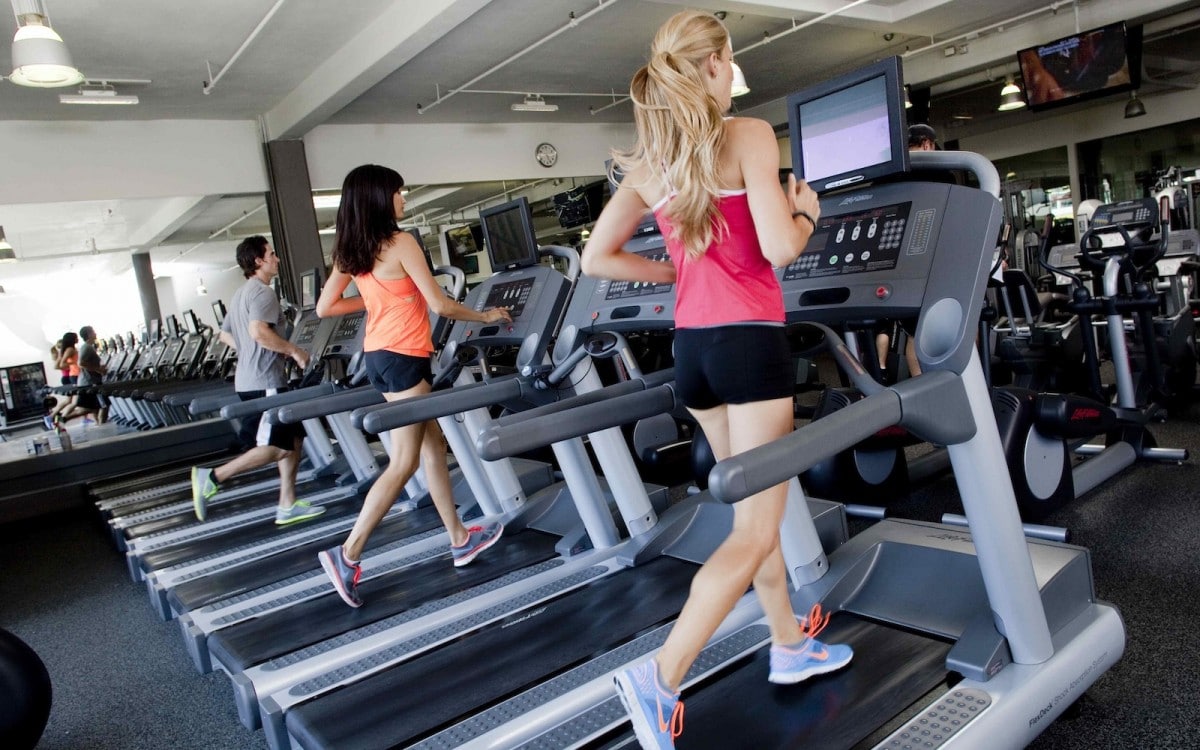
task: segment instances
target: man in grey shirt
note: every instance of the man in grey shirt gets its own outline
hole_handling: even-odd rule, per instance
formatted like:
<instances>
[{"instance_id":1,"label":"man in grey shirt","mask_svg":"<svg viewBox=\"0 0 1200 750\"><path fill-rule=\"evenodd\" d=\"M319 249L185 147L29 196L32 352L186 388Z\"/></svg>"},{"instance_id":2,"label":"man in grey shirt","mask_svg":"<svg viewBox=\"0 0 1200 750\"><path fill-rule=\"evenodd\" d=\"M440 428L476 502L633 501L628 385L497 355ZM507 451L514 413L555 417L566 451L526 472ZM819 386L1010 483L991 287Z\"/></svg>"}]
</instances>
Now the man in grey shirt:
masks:
<instances>
[{"instance_id":1,"label":"man in grey shirt","mask_svg":"<svg viewBox=\"0 0 1200 750\"><path fill-rule=\"evenodd\" d=\"M236 256L246 280L233 296L219 335L222 341L236 350L238 356L235 377L235 389L243 402L286 390L285 363L292 358L301 369L307 368L309 354L285 339L275 330L284 323L281 306L269 283L279 274L279 258L263 236L251 236L237 246ZM216 468L192 467L192 492L196 516L203 522L207 516L207 504L220 492L220 484L235 476L273 462L278 464L280 479L279 504L276 513L276 525L285 525L320 515L326 509L296 500L295 482L304 434L302 425L271 425L259 414L242 417L239 438L248 451Z\"/></svg>"}]
</instances>

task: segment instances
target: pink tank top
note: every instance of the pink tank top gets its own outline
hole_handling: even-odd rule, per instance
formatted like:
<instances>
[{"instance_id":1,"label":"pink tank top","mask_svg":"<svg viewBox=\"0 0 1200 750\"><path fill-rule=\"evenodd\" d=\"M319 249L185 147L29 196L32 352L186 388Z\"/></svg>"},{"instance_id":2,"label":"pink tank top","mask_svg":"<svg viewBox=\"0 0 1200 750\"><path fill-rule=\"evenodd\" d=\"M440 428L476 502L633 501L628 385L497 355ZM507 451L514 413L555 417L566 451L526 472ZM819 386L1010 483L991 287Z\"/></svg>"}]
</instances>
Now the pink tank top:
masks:
<instances>
[{"instance_id":1,"label":"pink tank top","mask_svg":"<svg viewBox=\"0 0 1200 750\"><path fill-rule=\"evenodd\" d=\"M689 258L681 244L673 239L670 224L664 210L670 195L652 208L664 232L666 247L677 272L675 318L676 328L698 328L749 322L784 323L785 317L781 287L773 269L762 253L750 211L745 190L721 192L718 198L718 209L726 220L727 231L715 238L703 256L698 259Z\"/></svg>"},{"instance_id":2,"label":"pink tank top","mask_svg":"<svg viewBox=\"0 0 1200 750\"><path fill-rule=\"evenodd\" d=\"M354 277L358 291L364 301L367 317L363 348L366 352L384 350L411 356L428 357L433 351L431 328L427 306L423 297L411 278L388 280L377 279L372 272Z\"/></svg>"}]
</instances>

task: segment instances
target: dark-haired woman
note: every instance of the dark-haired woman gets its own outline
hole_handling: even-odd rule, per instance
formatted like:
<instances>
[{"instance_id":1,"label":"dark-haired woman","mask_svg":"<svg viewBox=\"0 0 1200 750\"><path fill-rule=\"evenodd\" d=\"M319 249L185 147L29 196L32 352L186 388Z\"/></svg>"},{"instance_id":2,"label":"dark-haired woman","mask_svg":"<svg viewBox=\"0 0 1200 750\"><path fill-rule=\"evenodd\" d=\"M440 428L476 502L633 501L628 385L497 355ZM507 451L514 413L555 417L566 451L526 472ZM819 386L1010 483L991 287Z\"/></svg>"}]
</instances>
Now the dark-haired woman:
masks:
<instances>
[{"instance_id":1,"label":"dark-haired woman","mask_svg":"<svg viewBox=\"0 0 1200 750\"><path fill-rule=\"evenodd\" d=\"M403 179L395 170L377 165L361 165L345 177L336 223L333 269L317 304L318 316L340 315L366 309L367 319L364 341L365 363L371 382L391 402L430 393L432 381L431 358L433 348L429 312L452 319L489 323L512 321L507 309L499 308L478 312L451 300L436 283L414 238L397 228L396 222L404 215ZM446 445L435 420L391 430L390 462L372 486L354 526L344 544L319 553L321 563L341 598L351 607L362 606L356 588L361 574L360 559L370 534L377 527L419 465L425 469L431 498L448 533L454 566L464 566L499 540L504 527L498 522L467 528L459 519L453 499L446 457ZM351 280L355 282L360 297L342 297Z\"/></svg>"}]
</instances>

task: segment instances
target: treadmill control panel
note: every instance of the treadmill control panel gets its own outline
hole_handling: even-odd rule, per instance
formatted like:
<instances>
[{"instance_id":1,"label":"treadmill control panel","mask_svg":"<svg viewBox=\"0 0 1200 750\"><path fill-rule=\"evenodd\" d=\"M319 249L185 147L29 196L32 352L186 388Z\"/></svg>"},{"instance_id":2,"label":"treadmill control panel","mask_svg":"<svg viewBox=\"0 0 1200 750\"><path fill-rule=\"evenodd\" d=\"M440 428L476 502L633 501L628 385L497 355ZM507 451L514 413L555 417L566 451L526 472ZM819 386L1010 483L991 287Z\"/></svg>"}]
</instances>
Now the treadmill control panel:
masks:
<instances>
[{"instance_id":1,"label":"treadmill control panel","mask_svg":"<svg viewBox=\"0 0 1200 750\"><path fill-rule=\"evenodd\" d=\"M366 311L358 311L344 315L338 319L322 353L322 357L337 356L345 357L361 349L361 340L365 331Z\"/></svg>"},{"instance_id":2,"label":"treadmill control panel","mask_svg":"<svg viewBox=\"0 0 1200 750\"><path fill-rule=\"evenodd\" d=\"M782 281L888 270L895 268L910 220L911 201L852 213L828 216L822 214L804 252L783 270ZM910 252L927 248L933 216L920 212L914 229Z\"/></svg>"},{"instance_id":3,"label":"treadmill control panel","mask_svg":"<svg viewBox=\"0 0 1200 750\"><path fill-rule=\"evenodd\" d=\"M663 284L651 282L609 281L601 281L606 301L633 299L671 293L675 284ZM635 254L654 261L670 263L670 257L665 248L636 251Z\"/></svg>"},{"instance_id":4,"label":"treadmill control panel","mask_svg":"<svg viewBox=\"0 0 1200 750\"><path fill-rule=\"evenodd\" d=\"M514 281L494 284L490 289L482 307L477 309L481 311L493 308L502 307L509 308L510 313L514 320L521 316L532 292L534 284L533 279L521 279Z\"/></svg>"},{"instance_id":5,"label":"treadmill control panel","mask_svg":"<svg viewBox=\"0 0 1200 750\"><path fill-rule=\"evenodd\" d=\"M628 282L594 278L586 275L580 277L564 322L583 331L603 330L617 332L671 330L674 326L675 284L658 284L650 282ZM638 234L623 247L626 251L654 261L670 262L661 233Z\"/></svg>"}]
</instances>

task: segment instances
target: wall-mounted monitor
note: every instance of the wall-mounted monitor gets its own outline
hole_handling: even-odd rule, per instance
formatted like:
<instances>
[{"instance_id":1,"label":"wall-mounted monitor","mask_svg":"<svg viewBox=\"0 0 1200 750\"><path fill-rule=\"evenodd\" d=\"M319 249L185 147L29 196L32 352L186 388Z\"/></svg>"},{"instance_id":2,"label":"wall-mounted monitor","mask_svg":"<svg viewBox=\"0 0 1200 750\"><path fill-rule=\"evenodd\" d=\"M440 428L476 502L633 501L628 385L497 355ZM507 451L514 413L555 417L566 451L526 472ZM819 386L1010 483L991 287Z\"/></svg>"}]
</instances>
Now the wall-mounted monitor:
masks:
<instances>
[{"instance_id":1,"label":"wall-mounted monitor","mask_svg":"<svg viewBox=\"0 0 1200 750\"><path fill-rule=\"evenodd\" d=\"M226 315L226 308L222 301L219 300L212 303L212 309L216 323L219 328L222 325Z\"/></svg>"},{"instance_id":2,"label":"wall-mounted monitor","mask_svg":"<svg viewBox=\"0 0 1200 750\"><path fill-rule=\"evenodd\" d=\"M450 229L445 232L446 245L452 259L475 254L481 250L483 243L482 228L478 225L465 225Z\"/></svg>"},{"instance_id":3,"label":"wall-mounted monitor","mask_svg":"<svg viewBox=\"0 0 1200 750\"><path fill-rule=\"evenodd\" d=\"M907 126L903 100L903 83L899 57L891 57L790 95L787 99L793 168L798 177L806 180L819 194L908 171Z\"/></svg>"},{"instance_id":4,"label":"wall-mounted monitor","mask_svg":"<svg viewBox=\"0 0 1200 750\"><path fill-rule=\"evenodd\" d=\"M1027 103L1031 109L1038 110L1061 106L1138 88L1140 84L1142 41L1142 26L1127 29L1123 21L1075 34L1041 45L1021 50L1017 53Z\"/></svg>"},{"instance_id":5,"label":"wall-mounted monitor","mask_svg":"<svg viewBox=\"0 0 1200 750\"><path fill-rule=\"evenodd\" d=\"M315 308L320 288L320 269L314 268L303 272L300 277L300 306L302 310L309 310Z\"/></svg>"},{"instance_id":6,"label":"wall-mounted monitor","mask_svg":"<svg viewBox=\"0 0 1200 750\"><path fill-rule=\"evenodd\" d=\"M572 228L595 221L598 217L602 207L606 181L599 181L592 184L580 186L554 195L552 199L555 213L561 227L566 228Z\"/></svg>"},{"instance_id":7,"label":"wall-mounted monitor","mask_svg":"<svg viewBox=\"0 0 1200 750\"><path fill-rule=\"evenodd\" d=\"M538 249L529 202L524 196L506 203L482 209L480 215L484 233L484 239L493 272L536 265L538 261Z\"/></svg>"}]
</instances>

